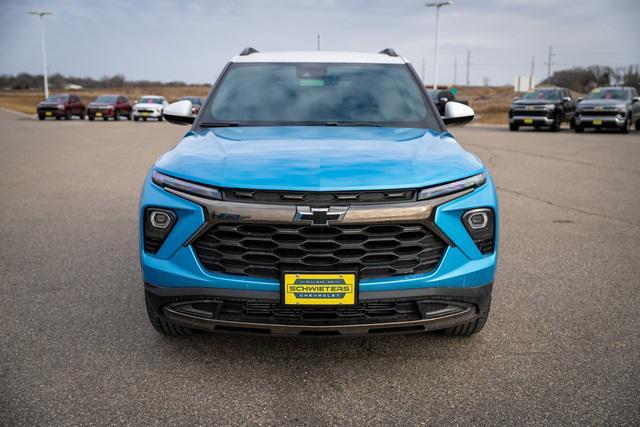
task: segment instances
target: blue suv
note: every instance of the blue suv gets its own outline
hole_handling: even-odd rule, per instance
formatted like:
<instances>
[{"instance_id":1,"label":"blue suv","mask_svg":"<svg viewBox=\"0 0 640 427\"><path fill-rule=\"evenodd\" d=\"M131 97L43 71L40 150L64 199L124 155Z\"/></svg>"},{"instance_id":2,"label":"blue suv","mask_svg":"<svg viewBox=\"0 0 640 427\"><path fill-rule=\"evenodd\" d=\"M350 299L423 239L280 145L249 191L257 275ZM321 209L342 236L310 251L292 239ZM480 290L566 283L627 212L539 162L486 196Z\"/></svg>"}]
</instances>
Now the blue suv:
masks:
<instances>
[{"instance_id":1,"label":"blue suv","mask_svg":"<svg viewBox=\"0 0 640 427\"><path fill-rule=\"evenodd\" d=\"M192 125L177 146L157 160L146 177L140 201L140 254L149 319L156 330L165 335L189 334L194 330L300 336L402 333L440 330L449 335L466 336L481 331L488 317L497 258L498 216L496 192L490 174L477 157L462 148L445 126L462 125L474 119L472 108L450 101L441 117L410 64L390 48L375 54L336 52L295 52L261 53L249 47L229 62L195 117L189 99L166 106L163 116L171 123Z\"/></svg>"}]
</instances>

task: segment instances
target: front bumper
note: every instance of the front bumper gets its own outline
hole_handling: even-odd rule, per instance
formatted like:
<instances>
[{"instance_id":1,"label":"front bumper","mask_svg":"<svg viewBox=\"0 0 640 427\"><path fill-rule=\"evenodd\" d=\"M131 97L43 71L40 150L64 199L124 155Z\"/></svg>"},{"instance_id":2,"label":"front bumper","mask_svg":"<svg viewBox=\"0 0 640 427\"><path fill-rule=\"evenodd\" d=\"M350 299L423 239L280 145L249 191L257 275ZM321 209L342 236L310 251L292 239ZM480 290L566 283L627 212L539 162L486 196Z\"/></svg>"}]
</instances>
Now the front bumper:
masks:
<instances>
[{"instance_id":1,"label":"front bumper","mask_svg":"<svg viewBox=\"0 0 640 427\"><path fill-rule=\"evenodd\" d=\"M162 116L162 112L161 111L153 110L133 110L132 115L134 116L132 117L147 118L158 118Z\"/></svg>"},{"instance_id":2,"label":"front bumper","mask_svg":"<svg viewBox=\"0 0 640 427\"><path fill-rule=\"evenodd\" d=\"M86 114L90 117L99 117L97 118L106 117L111 118L115 116L115 110L113 109L107 110L109 109L88 109Z\"/></svg>"},{"instance_id":3,"label":"front bumper","mask_svg":"<svg viewBox=\"0 0 640 427\"><path fill-rule=\"evenodd\" d=\"M162 316L171 322L195 329L218 332L253 334L319 336L415 333L446 329L470 322L487 313L490 307L492 284L470 288L428 288L408 291L374 292L364 296L356 307L345 309L301 309L281 307L278 299L268 293L252 291L242 291L190 288L182 289L156 287L146 284L145 289L148 307L153 316Z\"/></svg>"},{"instance_id":4,"label":"front bumper","mask_svg":"<svg viewBox=\"0 0 640 427\"><path fill-rule=\"evenodd\" d=\"M626 116L622 117L618 115L605 116L587 115L576 115L575 120L575 124L579 126L586 127L593 127L614 128L621 127L625 125Z\"/></svg>"},{"instance_id":5,"label":"front bumper","mask_svg":"<svg viewBox=\"0 0 640 427\"><path fill-rule=\"evenodd\" d=\"M47 117L64 117L66 113L66 110L62 109L52 108L38 108L37 111L38 116Z\"/></svg>"},{"instance_id":6,"label":"front bumper","mask_svg":"<svg viewBox=\"0 0 640 427\"><path fill-rule=\"evenodd\" d=\"M359 302L410 300L417 302L433 299L448 299L463 310L449 311L445 317L432 316L410 319L404 327L395 319L385 323L346 325L346 330L335 325L321 325L308 329L301 325L278 327L271 323L262 326L252 319L220 319L181 312L167 305L190 299L226 299L265 302L277 304L280 300L281 283L278 279L221 273L207 270L198 258L192 243L212 222L237 221L292 221L296 206L282 205L263 205L258 211L248 203L222 202L183 196L172 190L166 190L152 183L149 174L142 192L140 208L141 219L146 207L159 207L173 210L179 219L156 254L146 253L141 237L140 255L144 282L157 314L197 329L218 330L241 328L237 323L250 323L249 330L262 329L269 333L285 334L316 333L374 333L378 330L401 327L403 332L439 329L472 320L477 317L488 303L484 298L494 280L497 259L498 225L498 209L496 192L491 177L487 175L487 182L479 188L432 202L393 203L377 207L369 205L352 206L342 219L342 223L395 222L422 221L440 232L447 245L439 262L434 269L425 273L361 279L358 284ZM461 218L466 211L480 207L492 208L495 213L495 250L488 254L482 254L462 223ZM484 289L481 300L476 299L480 288Z\"/></svg>"},{"instance_id":7,"label":"front bumper","mask_svg":"<svg viewBox=\"0 0 640 427\"><path fill-rule=\"evenodd\" d=\"M550 126L554 123L554 119L546 116L535 116L519 115L515 115L509 118L509 124L515 124L521 126L537 126Z\"/></svg>"}]
</instances>

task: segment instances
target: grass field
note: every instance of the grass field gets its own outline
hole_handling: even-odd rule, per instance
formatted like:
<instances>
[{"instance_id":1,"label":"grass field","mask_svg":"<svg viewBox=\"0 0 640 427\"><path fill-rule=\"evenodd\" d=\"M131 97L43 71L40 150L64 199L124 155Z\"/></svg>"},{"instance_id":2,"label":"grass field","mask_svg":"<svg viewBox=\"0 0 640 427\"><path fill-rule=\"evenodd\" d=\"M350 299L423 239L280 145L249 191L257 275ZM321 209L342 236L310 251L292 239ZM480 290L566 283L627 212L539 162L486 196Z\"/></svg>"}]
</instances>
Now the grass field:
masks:
<instances>
[{"instance_id":1,"label":"grass field","mask_svg":"<svg viewBox=\"0 0 640 427\"><path fill-rule=\"evenodd\" d=\"M500 124L507 124L507 113L513 97L515 96L512 87L508 86L492 87L459 87L457 97L463 100L468 100L471 107L476 111L476 118L475 123ZM209 90L209 86L186 86L182 87L156 87L138 88L134 87L95 89L90 89L75 91L87 103L104 94L123 94L134 100L143 95L163 95L171 102L178 100L181 96L193 95L206 96ZM37 105L43 98L42 91L20 90L0 91L0 106L29 114L35 114ZM63 92L56 90L52 90L51 93Z\"/></svg>"}]
</instances>

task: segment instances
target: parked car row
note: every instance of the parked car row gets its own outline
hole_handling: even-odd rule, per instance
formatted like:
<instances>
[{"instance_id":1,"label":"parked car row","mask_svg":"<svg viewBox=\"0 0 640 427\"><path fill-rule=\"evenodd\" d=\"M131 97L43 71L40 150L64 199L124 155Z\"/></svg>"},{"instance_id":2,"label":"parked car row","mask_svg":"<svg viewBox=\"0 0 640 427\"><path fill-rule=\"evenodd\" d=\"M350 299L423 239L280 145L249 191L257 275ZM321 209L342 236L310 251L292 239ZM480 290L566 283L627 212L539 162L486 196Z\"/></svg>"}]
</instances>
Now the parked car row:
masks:
<instances>
[{"instance_id":1,"label":"parked car row","mask_svg":"<svg viewBox=\"0 0 640 427\"><path fill-rule=\"evenodd\" d=\"M71 94L56 94L50 96L45 100L39 103L37 109L38 119L43 120L50 117L59 120L63 118L68 120L77 115L82 119L86 117L91 121L98 119L106 120L111 119L117 120L124 118L134 121L152 119L162 121L164 108L169 104L164 96L146 95L141 97L132 104L127 97L122 95L100 95L86 106L79 95ZM196 116L202 103L201 98L196 96L186 96L180 99L191 101L193 106L192 113Z\"/></svg>"},{"instance_id":2,"label":"parked car row","mask_svg":"<svg viewBox=\"0 0 640 427\"><path fill-rule=\"evenodd\" d=\"M565 122L579 134L586 129L617 129L623 133L627 133L633 124L636 130L640 131L640 97L635 87L602 87L593 89L585 98L579 98L574 101L569 89L560 87L545 87L536 89L527 93L522 98L515 98L509 112L509 130L518 131L521 126L531 126L537 129L547 127L553 131L558 131L562 123Z\"/></svg>"}]
</instances>

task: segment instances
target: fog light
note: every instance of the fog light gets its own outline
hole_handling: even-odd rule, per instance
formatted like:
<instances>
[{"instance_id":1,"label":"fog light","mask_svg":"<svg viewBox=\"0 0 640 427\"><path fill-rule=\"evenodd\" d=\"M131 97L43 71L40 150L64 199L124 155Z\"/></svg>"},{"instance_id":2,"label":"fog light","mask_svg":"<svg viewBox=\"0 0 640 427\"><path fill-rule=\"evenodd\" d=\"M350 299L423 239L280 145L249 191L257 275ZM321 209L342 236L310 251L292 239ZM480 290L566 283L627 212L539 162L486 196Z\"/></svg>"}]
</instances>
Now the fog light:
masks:
<instances>
[{"instance_id":1,"label":"fog light","mask_svg":"<svg viewBox=\"0 0 640 427\"><path fill-rule=\"evenodd\" d=\"M166 229L171 223L171 218L166 212L160 211L152 211L150 215L150 220L151 224L156 228L162 229Z\"/></svg>"},{"instance_id":2,"label":"fog light","mask_svg":"<svg viewBox=\"0 0 640 427\"><path fill-rule=\"evenodd\" d=\"M144 240L144 248L146 252L154 254L157 253L164 242L177 222L178 218L172 210L150 207L145 209L144 214L144 222L143 226Z\"/></svg>"},{"instance_id":3,"label":"fog light","mask_svg":"<svg viewBox=\"0 0 640 427\"><path fill-rule=\"evenodd\" d=\"M494 214L492 209L488 208L480 208L467 211L463 214L462 219L463 224L467 230L476 245L482 254L492 253L494 250L494 239L495 233Z\"/></svg>"},{"instance_id":4,"label":"fog light","mask_svg":"<svg viewBox=\"0 0 640 427\"><path fill-rule=\"evenodd\" d=\"M475 230L481 229L486 227L488 223L489 219L487 212L483 211L479 212L475 212L470 214L467 218L467 222L470 227Z\"/></svg>"}]
</instances>

